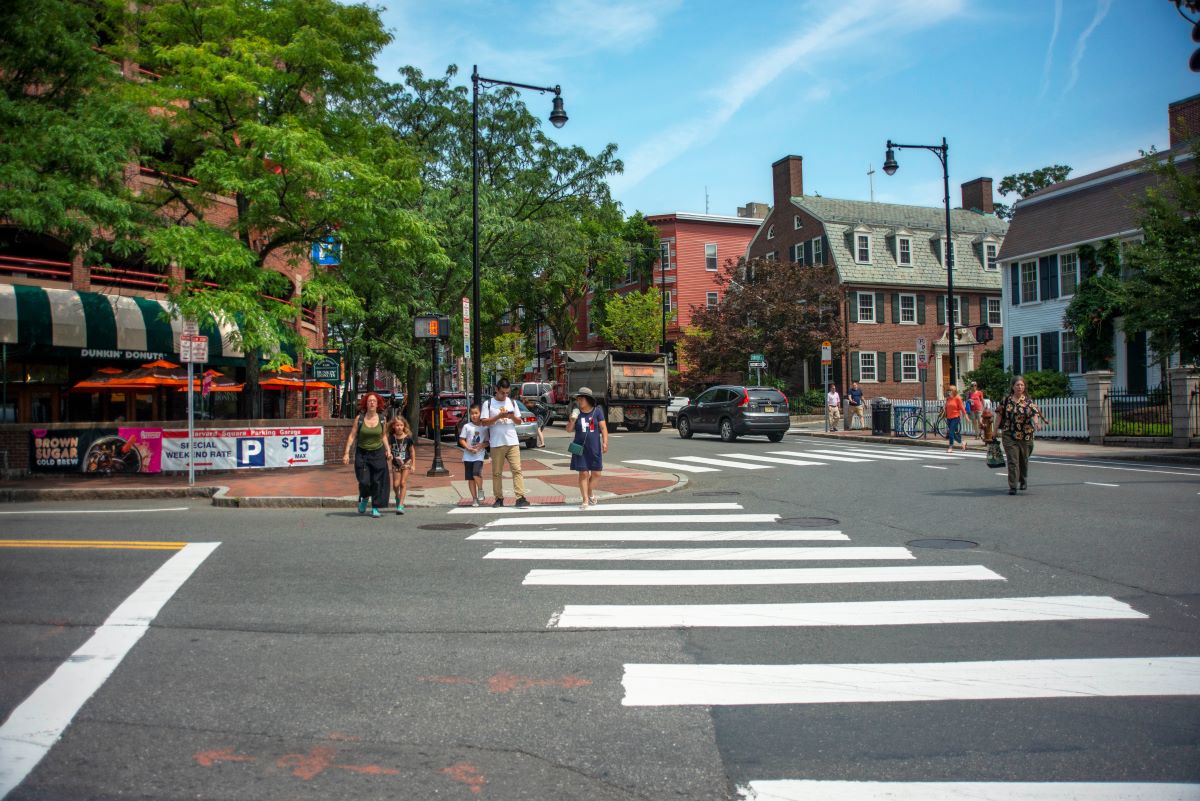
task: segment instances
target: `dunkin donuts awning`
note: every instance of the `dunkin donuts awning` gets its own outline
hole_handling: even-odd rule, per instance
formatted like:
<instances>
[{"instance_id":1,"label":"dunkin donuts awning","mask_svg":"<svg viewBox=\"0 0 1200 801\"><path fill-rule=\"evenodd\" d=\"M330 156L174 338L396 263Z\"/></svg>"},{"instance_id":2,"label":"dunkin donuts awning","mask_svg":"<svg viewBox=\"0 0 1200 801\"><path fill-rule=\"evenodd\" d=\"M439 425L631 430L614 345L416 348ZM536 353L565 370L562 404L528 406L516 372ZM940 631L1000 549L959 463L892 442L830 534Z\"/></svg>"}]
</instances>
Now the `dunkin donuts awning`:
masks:
<instances>
[{"instance_id":1,"label":"dunkin donuts awning","mask_svg":"<svg viewBox=\"0 0 1200 801\"><path fill-rule=\"evenodd\" d=\"M0 284L0 341L31 355L71 355L101 359L129 359L145 361L178 355L183 322L181 317L171 315L173 308L169 302L149 298L20 285ZM210 318L202 322L199 332L209 338L209 362L242 359L243 353L233 343L238 333L237 324L227 318L218 322Z\"/></svg>"}]
</instances>

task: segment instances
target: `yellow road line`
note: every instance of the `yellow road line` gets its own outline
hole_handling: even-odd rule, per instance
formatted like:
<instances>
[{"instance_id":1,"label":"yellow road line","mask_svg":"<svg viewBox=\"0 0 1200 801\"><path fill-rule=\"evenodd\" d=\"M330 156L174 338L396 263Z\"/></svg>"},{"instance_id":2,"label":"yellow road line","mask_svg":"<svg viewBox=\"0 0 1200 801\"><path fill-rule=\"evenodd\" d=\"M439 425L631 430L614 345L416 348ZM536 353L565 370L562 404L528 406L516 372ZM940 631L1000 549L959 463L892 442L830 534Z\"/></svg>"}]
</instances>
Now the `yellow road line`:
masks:
<instances>
[{"instance_id":1,"label":"yellow road line","mask_svg":"<svg viewBox=\"0 0 1200 801\"><path fill-rule=\"evenodd\" d=\"M82 540L18 539L20 540L0 540L0 548L58 548L81 549L121 549L144 550L180 550L187 544L183 542Z\"/></svg>"}]
</instances>

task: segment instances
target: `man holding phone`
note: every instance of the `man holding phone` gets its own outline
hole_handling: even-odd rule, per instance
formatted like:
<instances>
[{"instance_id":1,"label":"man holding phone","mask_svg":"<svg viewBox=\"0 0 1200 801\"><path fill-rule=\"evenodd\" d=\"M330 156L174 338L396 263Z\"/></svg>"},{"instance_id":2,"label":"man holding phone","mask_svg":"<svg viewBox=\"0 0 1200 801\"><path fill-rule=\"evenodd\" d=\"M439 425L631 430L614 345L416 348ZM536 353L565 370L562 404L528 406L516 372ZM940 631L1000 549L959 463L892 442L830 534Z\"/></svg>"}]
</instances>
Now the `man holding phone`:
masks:
<instances>
[{"instance_id":1,"label":"man holding phone","mask_svg":"<svg viewBox=\"0 0 1200 801\"><path fill-rule=\"evenodd\" d=\"M503 471L505 462L509 463L516 497L515 506L519 508L531 505L526 498L520 454L520 445L515 426L521 420L518 406L509 396L510 382L502 377L497 383L494 396L484 401L480 421L488 430L492 464L493 489L495 498L494 507L504 506L503 483Z\"/></svg>"}]
</instances>

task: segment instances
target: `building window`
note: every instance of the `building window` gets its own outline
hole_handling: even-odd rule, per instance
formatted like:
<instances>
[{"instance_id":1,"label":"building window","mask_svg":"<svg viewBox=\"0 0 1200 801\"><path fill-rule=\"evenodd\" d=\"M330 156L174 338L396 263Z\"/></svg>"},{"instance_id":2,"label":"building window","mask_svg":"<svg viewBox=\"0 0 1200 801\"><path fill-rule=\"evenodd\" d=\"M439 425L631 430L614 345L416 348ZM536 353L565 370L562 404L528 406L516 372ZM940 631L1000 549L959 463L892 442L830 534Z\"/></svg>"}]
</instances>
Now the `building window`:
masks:
<instances>
[{"instance_id":1,"label":"building window","mask_svg":"<svg viewBox=\"0 0 1200 801\"><path fill-rule=\"evenodd\" d=\"M773 250L765 254L765 259L769 262L773 262L777 260L778 251Z\"/></svg>"},{"instance_id":2,"label":"building window","mask_svg":"<svg viewBox=\"0 0 1200 801\"><path fill-rule=\"evenodd\" d=\"M670 265L670 242L660 242L660 265L662 269L669 269Z\"/></svg>"},{"instance_id":3,"label":"building window","mask_svg":"<svg viewBox=\"0 0 1200 801\"><path fill-rule=\"evenodd\" d=\"M802 218L798 215L794 215L794 230L798 230L802 228Z\"/></svg>"},{"instance_id":4,"label":"building window","mask_svg":"<svg viewBox=\"0 0 1200 801\"><path fill-rule=\"evenodd\" d=\"M998 253L998 248L996 244L990 243L984 243L985 266L987 270L994 271L998 269L997 257Z\"/></svg>"},{"instance_id":5,"label":"building window","mask_svg":"<svg viewBox=\"0 0 1200 801\"><path fill-rule=\"evenodd\" d=\"M901 266L912 266L912 240L907 237L899 237L897 240L897 263Z\"/></svg>"},{"instance_id":6,"label":"building window","mask_svg":"<svg viewBox=\"0 0 1200 801\"><path fill-rule=\"evenodd\" d=\"M767 239L769 240L774 239L775 235L774 227L773 225L768 227L767 234Z\"/></svg>"},{"instance_id":7,"label":"building window","mask_svg":"<svg viewBox=\"0 0 1200 801\"><path fill-rule=\"evenodd\" d=\"M795 263L799 264L803 264L803 245L799 243L794 245L789 246L790 260Z\"/></svg>"},{"instance_id":8,"label":"building window","mask_svg":"<svg viewBox=\"0 0 1200 801\"><path fill-rule=\"evenodd\" d=\"M1037 261L1031 261L1020 264L1021 294L1020 303L1031 303L1038 301L1038 284Z\"/></svg>"},{"instance_id":9,"label":"building window","mask_svg":"<svg viewBox=\"0 0 1200 801\"><path fill-rule=\"evenodd\" d=\"M998 298L988 298L987 305L987 322L989 326L1002 326L1001 307L1001 300Z\"/></svg>"},{"instance_id":10,"label":"building window","mask_svg":"<svg viewBox=\"0 0 1200 801\"><path fill-rule=\"evenodd\" d=\"M1060 345L1061 371L1070 374L1080 372L1080 355L1075 333L1065 330L1061 332Z\"/></svg>"},{"instance_id":11,"label":"building window","mask_svg":"<svg viewBox=\"0 0 1200 801\"><path fill-rule=\"evenodd\" d=\"M876 352L859 352L859 374L861 382L877 382L876 363Z\"/></svg>"},{"instance_id":12,"label":"building window","mask_svg":"<svg viewBox=\"0 0 1200 801\"><path fill-rule=\"evenodd\" d=\"M634 259L630 258L627 261L627 270L625 278L625 283L627 284L635 282L638 278L635 273Z\"/></svg>"},{"instance_id":13,"label":"building window","mask_svg":"<svg viewBox=\"0 0 1200 801\"><path fill-rule=\"evenodd\" d=\"M717 244L713 243L709 243L704 245L705 251L705 270L714 271L718 270L717 253Z\"/></svg>"},{"instance_id":14,"label":"building window","mask_svg":"<svg viewBox=\"0 0 1200 801\"><path fill-rule=\"evenodd\" d=\"M672 295L669 290L662 293L663 309L664 313L669 314L672 310Z\"/></svg>"},{"instance_id":15,"label":"building window","mask_svg":"<svg viewBox=\"0 0 1200 801\"><path fill-rule=\"evenodd\" d=\"M706 292L706 304L708 309L715 309L718 304L718 292Z\"/></svg>"},{"instance_id":16,"label":"building window","mask_svg":"<svg viewBox=\"0 0 1200 801\"><path fill-rule=\"evenodd\" d=\"M902 294L899 296L900 324L917 324L916 299L916 295L908 294Z\"/></svg>"},{"instance_id":17,"label":"building window","mask_svg":"<svg viewBox=\"0 0 1200 801\"><path fill-rule=\"evenodd\" d=\"M956 326L961 325L961 312L965 299L962 295L955 295L954 299L952 324ZM940 297L940 306L944 317L947 305L945 296Z\"/></svg>"},{"instance_id":18,"label":"building window","mask_svg":"<svg viewBox=\"0 0 1200 801\"><path fill-rule=\"evenodd\" d=\"M821 237L812 238L812 251L813 255L812 262L814 264L824 264L823 240Z\"/></svg>"},{"instance_id":19,"label":"building window","mask_svg":"<svg viewBox=\"0 0 1200 801\"><path fill-rule=\"evenodd\" d=\"M875 295L871 292L857 292L858 312L858 321L864 323L872 323L876 322L875 309Z\"/></svg>"},{"instance_id":20,"label":"building window","mask_svg":"<svg viewBox=\"0 0 1200 801\"><path fill-rule=\"evenodd\" d=\"M903 352L901 355L901 381L906 383L913 382L917 382L919 379L917 356L916 352Z\"/></svg>"},{"instance_id":21,"label":"building window","mask_svg":"<svg viewBox=\"0 0 1200 801\"><path fill-rule=\"evenodd\" d=\"M1075 294L1078 284L1078 257L1076 253L1064 253L1058 255L1059 263L1060 297L1068 297Z\"/></svg>"},{"instance_id":22,"label":"building window","mask_svg":"<svg viewBox=\"0 0 1200 801\"><path fill-rule=\"evenodd\" d=\"M866 234L856 234L855 238L856 244L855 254L857 263L870 263L871 259L870 246L870 237Z\"/></svg>"},{"instance_id":23,"label":"building window","mask_svg":"<svg viewBox=\"0 0 1200 801\"><path fill-rule=\"evenodd\" d=\"M1022 372L1025 373L1035 372L1040 369L1039 358L1039 337L1036 335L1022 337L1022 352L1021 356Z\"/></svg>"}]
</instances>

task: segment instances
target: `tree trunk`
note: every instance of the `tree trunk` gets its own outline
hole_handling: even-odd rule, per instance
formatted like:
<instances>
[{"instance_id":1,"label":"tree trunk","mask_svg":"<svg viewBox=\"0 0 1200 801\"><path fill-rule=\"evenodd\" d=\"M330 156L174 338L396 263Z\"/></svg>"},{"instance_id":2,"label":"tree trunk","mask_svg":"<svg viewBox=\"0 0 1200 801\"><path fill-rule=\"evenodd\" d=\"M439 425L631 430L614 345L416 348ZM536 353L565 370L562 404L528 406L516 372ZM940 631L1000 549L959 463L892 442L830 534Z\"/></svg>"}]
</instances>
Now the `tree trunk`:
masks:
<instances>
[{"instance_id":1,"label":"tree trunk","mask_svg":"<svg viewBox=\"0 0 1200 801\"><path fill-rule=\"evenodd\" d=\"M260 350L252 349L246 352L245 359L246 379L244 388L239 400L239 414L245 419L262 419L262 391L259 385L261 368L260 359Z\"/></svg>"},{"instance_id":2,"label":"tree trunk","mask_svg":"<svg viewBox=\"0 0 1200 801\"><path fill-rule=\"evenodd\" d=\"M417 389L420 376L418 364L408 364L406 371L406 391L405 414L411 428L414 432L418 429L419 413L419 393Z\"/></svg>"}]
</instances>

